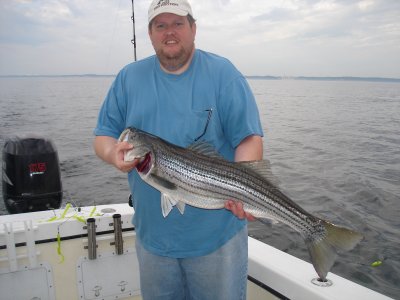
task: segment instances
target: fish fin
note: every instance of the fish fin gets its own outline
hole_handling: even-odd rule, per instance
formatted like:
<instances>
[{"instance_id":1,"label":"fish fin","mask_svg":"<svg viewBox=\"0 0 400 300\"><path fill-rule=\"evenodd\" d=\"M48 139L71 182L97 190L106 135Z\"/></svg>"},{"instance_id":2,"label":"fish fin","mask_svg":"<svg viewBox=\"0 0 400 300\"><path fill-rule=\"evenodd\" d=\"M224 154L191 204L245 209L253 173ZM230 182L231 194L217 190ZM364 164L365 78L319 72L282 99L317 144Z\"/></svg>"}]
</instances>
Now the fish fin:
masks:
<instances>
[{"instance_id":1,"label":"fish fin","mask_svg":"<svg viewBox=\"0 0 400 300\"><path fill-rule=\"evenodd\" d=\"M169 195L163 194L161 194L161 207L162 213L164 218L168 216L168 215L171 211L176 203L173 198L172 199Z\"/></svg>"},{"instance_id":2,"label":"fish fin","mask_svg":"<svg viewBox=\"0 0 400 300\"><path fill-rule=\"evenodd\" d=\"M261 210L253 206L246 203L243 203L243 206L244 210L254 216L259 221L269 226L269 225L277 224L281 223L278 220L271 215L267 214L264 210Z\"/></svg>"},{"instance_id":3,"label":"fish fin","mask_svg":"<svg viewBox=\"0 0 400 300\"><path fill-rule=\"evenodd\" d=\"M157 185L161 186L166 189L169 190L176 190L177 188L176 184L163 178L159 176L154 174L150 174L151 178Z\"/></svg>"},{"instance_id":4,"label":"fish fin","mask_svg":"<svg viewBox=\"0 0 400 300\"><path fill-rule=\"evenodd\" d=\"M279 221L275 219L271 218L257 218L257 220L264 224L269 225L274 225L279 224Z\"/></svg>"},{"instance_id":5,"label":"fish fin","mask_svg":"<svg viewBox=\"0 0 400 300\"><path fill-rule=\"evenodd\" d=\"M272 184L276 186L280 185L280 181L272 174L270 160L257 160L255 161L247 161L235 162L238 164L246 167L250 169L254 172L266 179ZM214 146L204 141L199 141L190 145L188 148L189 149L198 153L211 157L225 160L225 158L217 152Z\"/></svg>"},{"instance_id":6,"label":"fish fin","mask_svg":"<svg viewBox=\"0 0 400 300\"><path fill-rule=\"evenodd\" d=\"M181 214L183 215L185 210L185 202L179 201L178 201L176 205L176 206Z\"/></svg>"},{"instance_id":7,"label":"fish fin","mask_svg":"<svg viewBox=\"0 0 400 300\"><path fill-rule=\"evenodd\" d=\"M161 194L161 208L164 218L168 216L169 212L170 213L174 206L176 206L181 214L184 214L185 207L185 203L174 198L166 194Z\"/></svg>"},{"instance_id":8,"label":"fish fin","mask_svg":"<svg viewBox=\"0 0 400 300\"><path fill-rule=\"evenodd\" d=\"M272 173L270 161L268 160L258 160L254 161L247 161L235 162L238 164L250 169L267 180L273 185L278 186L280 185L280 182L278 178Z\"/></svg>"},{"instance_id":9,"label":"fish fin","mask_svg":"<svg viewBox=\"0 0 400 300\"><path fill-rule=\"evenodd\" d=\"M217 152L214 146L204 141L197 141L189 146L187 149L189 149L200 154L207 156L225 160L225 158Z\"/></svg>"},{"instance_id":10,"label":"fish fin","mask_svg":"<svg viewBox=\"0 0 400 300\"><path fill-rule=\"evenodd\" d=\"M363 239L363 235L357 232L341 227L335 225L325 221L321 220L321 225L324 227L325 233L322 237L318 236L313 239L310 237L305 239L311 258L314 267L321 280L325 280L327 274L333 265L337 255L340 252L348 251L352 249Z\"/></svg>"}]
</instances>

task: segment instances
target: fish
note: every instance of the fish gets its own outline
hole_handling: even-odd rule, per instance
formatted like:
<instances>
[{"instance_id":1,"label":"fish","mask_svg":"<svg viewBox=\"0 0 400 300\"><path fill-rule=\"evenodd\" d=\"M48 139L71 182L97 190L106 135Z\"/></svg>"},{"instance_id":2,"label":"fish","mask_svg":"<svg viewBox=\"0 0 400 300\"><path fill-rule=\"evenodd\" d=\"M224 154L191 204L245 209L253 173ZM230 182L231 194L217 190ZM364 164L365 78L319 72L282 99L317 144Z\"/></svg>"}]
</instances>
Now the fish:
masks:
<instances>
[{"instance_id":1,"label":"fish","mask_svg":"<svg viewBox=\"0 0 400 300\"><path fill-rule=\"evenodd\" d=\"M205 142L197 142L186 148L171 143L157 136L133 127L128 127L120 135L119 142L127 142L134 147L124 153L124 161L139 160L135 168L142 180L161 192L161 210L164 217L168 217L171 210L175 207L184 215L185 204L204 209L224 209L225 202L230 199L242 202L244 210L260 220L270 220L283 223L300 233L308 249L312 264L321 281L325 281L328 273L336 260L338 253L351 250L363 239L363 235L356 231L336 225L323 219L317 217L308 212L281 191L273 179L272 173L265 160L245 162L232 162L225 159L210 145Z\"/></svg>"}]
</instances>

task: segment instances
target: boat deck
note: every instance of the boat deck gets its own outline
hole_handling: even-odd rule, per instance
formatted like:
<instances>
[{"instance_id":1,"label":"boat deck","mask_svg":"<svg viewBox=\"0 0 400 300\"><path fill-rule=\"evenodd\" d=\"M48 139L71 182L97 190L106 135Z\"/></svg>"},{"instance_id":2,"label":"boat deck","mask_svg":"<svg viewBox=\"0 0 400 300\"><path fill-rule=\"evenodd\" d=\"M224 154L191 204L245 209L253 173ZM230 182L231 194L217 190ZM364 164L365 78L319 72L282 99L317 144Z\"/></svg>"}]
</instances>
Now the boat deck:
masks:
<instances>
[{"instance_id":1,"label":"boat deck","mask_svg":"<svg viewBox=\"0 0 400 300\"><path fill-rule=\"evenodd\" d=\"M25 214L0 216L0 287L2 300L15 299L55 299L59 300L84 299L141 299L140 294L138 266L135 250L135 232L131 222L133 211L126 203L94 207L74 208ZM331 273L328 275L330 286L315 285L312 282L316 275L312 265L249 237L249 261L248 300L302 299L306 300L319 299L342 299L384 300L389 298Z\"/></svg>"}]
</instances>

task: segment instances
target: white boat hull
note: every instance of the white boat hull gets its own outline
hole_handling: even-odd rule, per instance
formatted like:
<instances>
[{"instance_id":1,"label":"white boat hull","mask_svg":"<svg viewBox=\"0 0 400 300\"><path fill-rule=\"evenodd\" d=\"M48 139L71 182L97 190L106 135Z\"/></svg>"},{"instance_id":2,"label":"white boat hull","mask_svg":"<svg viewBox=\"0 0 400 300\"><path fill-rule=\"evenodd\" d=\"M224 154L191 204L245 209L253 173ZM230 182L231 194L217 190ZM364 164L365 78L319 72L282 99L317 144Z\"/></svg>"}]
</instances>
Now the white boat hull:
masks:
<instances>
[{"instance_id":1,"label":"white boat hull","mask_svg":"<svg viewBox=\"0 0 400 300\"><path fill-rule=\"evenodd\" d=\"M93 207L83 207L79 213L76 209L40 212L24 214L0 216L0 288L2 300L27 299L69 300L74 299L140 299L139 275L135 249L135 233L131 221L134 210L126 204L98 206L94 212ZM326 287L319 286L312 283L316 276L312 265L254 239L249 237L249 263L248 300L271 299L292 299L307 300L334 299L341 300L345 299L384 300L390 298L331 273L327 276L333 285ZM123 240L123 254L117 255L118 250L114 244L115 238L113 220L113 214L120 214ZM90 217L95 218L95 237L96 248L86 249L93 241L93 237L88 236L88 229L83 221ZM61 241L57 242L58 233Z\"/></svg>"}]
</instances>

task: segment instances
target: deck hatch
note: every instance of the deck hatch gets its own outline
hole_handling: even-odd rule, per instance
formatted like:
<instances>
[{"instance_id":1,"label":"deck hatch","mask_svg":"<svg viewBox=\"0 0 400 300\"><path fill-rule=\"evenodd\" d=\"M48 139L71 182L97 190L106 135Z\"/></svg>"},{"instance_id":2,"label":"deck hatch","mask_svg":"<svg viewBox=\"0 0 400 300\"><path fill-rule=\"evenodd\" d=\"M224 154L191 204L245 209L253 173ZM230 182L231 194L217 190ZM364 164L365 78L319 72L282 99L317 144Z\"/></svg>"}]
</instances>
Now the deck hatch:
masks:
<instances>
[{"instance_id":1,"label":"deck hatch","mask_svg":"<svg viewBox=\"0 0 400 300\"><path fill-rule=\"evenodd\" d=\"M31 268L27 266L21 267L18 271L12 272L8 270L0 270L0 288L1 294L0 298L3 300L26 299L56 300L55 296L52 271L51 266L46 263L40 263L36 268Z\"/></svg>"},{"instance_id":2,"label":"deck hatch","mask_svg":"<svg viewBox=\"0 0 400 300\"><path fill-rule=\"evenodd\" d=\"M91 260L87 257L82 257L78 260L77 267L77 274L79 299L85 300L96 299L102 299L106 300L113 299L121 299L141 294L140 291L138 264L136 253L133 249L127 249L124 254L118 255L111 253L99 254L95 260ZM125 266L131 266L128 268Z\"/></svg>"}]
</instances>

